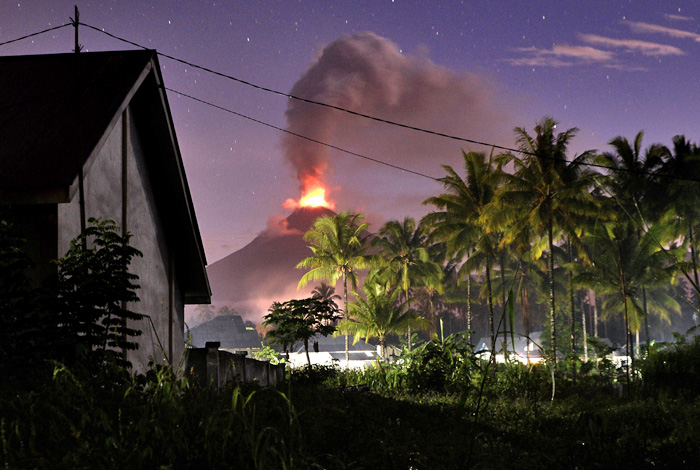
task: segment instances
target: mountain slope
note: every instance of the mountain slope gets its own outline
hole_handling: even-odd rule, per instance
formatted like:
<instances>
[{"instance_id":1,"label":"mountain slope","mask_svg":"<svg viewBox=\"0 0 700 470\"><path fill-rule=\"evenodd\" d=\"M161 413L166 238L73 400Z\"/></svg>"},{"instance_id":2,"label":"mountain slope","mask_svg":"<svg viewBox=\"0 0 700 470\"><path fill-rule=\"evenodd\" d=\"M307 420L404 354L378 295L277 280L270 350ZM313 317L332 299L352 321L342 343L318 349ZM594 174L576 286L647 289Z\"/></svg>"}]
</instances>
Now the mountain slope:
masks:
<instances>
[{"instance_id":1,"label":"mountain slope","mask_svg":"<svg viewBox=\"0 0 700 470\"><path fill-rule=\"evenodd\" d=\"M295 269L296 264L306 257L311 256L311 252L303 238L304 234L319 216L335 214L329 208L299 208L283 220L273 223L246 246L207 267L207 271L212 289L212 303L216 305L230 305L244 317L257 321L263 316L274 301L283 301L308 295L314 286L310 286L298 292L297 285L304 271Z\"/></svg>"}]
</instances>

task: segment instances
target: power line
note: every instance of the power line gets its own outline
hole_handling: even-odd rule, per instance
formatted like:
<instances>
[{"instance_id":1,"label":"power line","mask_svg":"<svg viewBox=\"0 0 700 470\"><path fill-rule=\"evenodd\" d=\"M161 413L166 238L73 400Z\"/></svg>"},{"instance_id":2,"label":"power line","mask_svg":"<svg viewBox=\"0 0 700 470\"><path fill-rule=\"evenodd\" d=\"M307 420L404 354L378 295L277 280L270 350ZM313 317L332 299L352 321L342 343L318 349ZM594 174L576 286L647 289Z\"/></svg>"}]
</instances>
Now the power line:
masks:
<instances>
[{"instance_id":1,"label":"power line","mask_svg":"<svg viewBox=\"0 0 700 470\"><path fill-rule=\"evenodd\" d=\"M193 100L226 112L294 136L320 145L379 164L413 174L436 181L439 180L437 178L412 170L395 165L376 159L324 142L285 129L248 116L176 90L164 87L167 90ZM67 26L72 26L74 23L66 23L66 24L28 35L8 41L4 43L0 43L0 46L10 43L15 42ZM123 41L140 48L145 49L149 49L132 41L130 41L116 36L112 34L89 25L82 23L78 23L84 26L96 30L116 39ZM0 109L1 110L25 104L32 101L52 95L53 94L38 96L32 99L6 107ZM192 64L191 67L198 68L219 75L232 78L211 70ZM168 55L159 53L161 56L190 65L186 62ZM261 88L263 87L257 87L267 91L274 91Z\"/></svg>"},{"instance_id":2,"label":"power line","mask_svg":"<svg viewBox=\"0 0 700 470\"><path fill-rule=\"evenodd\" d=\"M520 151L506 147L457 136L410 125L350 110L346 108L293 95L266 87L199 65L193 63L158 51L158 55L180 63L239 83L256 89L299 101L336 110L359 117L411 130L454 140L510 151ZM107 35L113 38L143 49L148 49L148 48L132 41L120 37L90 25L81 22L79 24L95 30Z\"/></svg>"},{"instance_id":3,"label":"power line","mask_svg":"<svg viewBox=\"0 0 700 470\"><path fill-rule=\"evenodd\" d=\"M0 43L0 46L3 46L12 43L20 41L26 39L52 31L68 26L72 26L72 23L65 23L65 24L58 26L50 28L34 33L17 38Z\"/></svg>"},{"instance_id":4,"label":"power line","mask_svg":"<svg viewBox=\"0 0 700 470\"><path fill-rule=\"evenodd\" d=\"M260 90L303 102L336 110L352 115L394 126L427 134L459 141L531 156L603 169L610 171L626 172L642 175L668 178L696 182L700 182L698 179L674 175L624 168L616 168L590 162L571 161L539 154L525 150L508 147L444 133L401 123L354 111L334 105L300 97L258 85L218 71L183 60L161 52L157 52L158 55L183 64L251 87ZM353 155L391 167L436 180L436 178L417 172L393 165L322 142L263 122L255 120L244 115L219 107L223 110L313 142ZM115 39L145 50L150 49L137 43L115 35L104 30L79 21L78 24L99 32ZM74 22L66 24L1 43L0 46L67 26L75 26ZM197 100L215 107L217 106L183 93L175 92L192 99Z\"/></svg>"},{"instance_id":5,"label":"power line","mask_svg":"<svg viewBox=\"0 0 700 470\"><path fill-rule=\"evenodd\" d=\"M394 126L439 137L483 146L494 149L534 156L540 158L563 161L569 163L602 169L615 172L624 172L648 176L661 177L687 181L700 182L698 179L674 175L624 168L617 168L591 162L562 159L539 154L525 150L508 147L418 127L405 124L354 111L334 105L296 96L266 87L181 59L158 51L158 55L177 62L256 89L299 101L340 111L352 115ZM79 24L95 30L118 40L143 49L149 48L90 25L80 22ZM295 134L299 137L325 145L333 147L329 144ZM412 171L397 167L402 170L421 175L435 180L435 178ZM378 160L369 159L382 164L386 163ZM349 153L353 153L342 149L337 149ZM370 158L360 155L356 155L365 158ZM284 132L288 131L278 128ZM264 125L268 124L259 122Z\"/></svg>"},{"instance_id":6,"label":"power line","mask_svg":"<svg viewBox=\"0 0 700 470\"><path fill-rule=\"evenodd\" d=\"M312 138L305 136L251 117L190 95L164 86L165 90L169 91L196 101L223 111L288 134L314 143L328 147L341 152L367 160L376 163L436 181L440 181L438 178L376 159Z\"/></svg>"}]
</instances>

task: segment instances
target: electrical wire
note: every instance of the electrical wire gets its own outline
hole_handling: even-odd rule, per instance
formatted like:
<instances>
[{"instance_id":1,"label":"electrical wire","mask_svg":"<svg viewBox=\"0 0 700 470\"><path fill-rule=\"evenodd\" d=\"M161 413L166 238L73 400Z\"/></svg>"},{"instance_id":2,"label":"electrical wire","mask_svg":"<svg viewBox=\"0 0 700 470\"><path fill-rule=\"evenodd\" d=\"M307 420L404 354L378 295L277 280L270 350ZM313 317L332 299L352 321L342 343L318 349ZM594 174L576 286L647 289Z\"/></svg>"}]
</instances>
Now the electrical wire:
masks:
<instances>
[{"instance_id":1,"label":"electrical wire","mask_svg":"<svg viewBox=\"0 0 700 470\"><path fill-rule=\"evenodd\" d=\"M256 89L299 101L336 110L359 117L406 129L441 137L503 150L524 153L528 153L507 147L449 134L409 125L350 110L346 108L293 95L266 87L199 65L193 63L161 52L156 52L160 56L175 61L187 66L207 72L220 77L225 78ZM100 32L113 38L131 45L144 49L149 49L149 48L90 25L80 22L79 24Z\"/></svg>"},{"instance_id":2,"label":"electrical wire","mask_svg":"<svg viewBox=\"0 0 700 470\"><path fill-rule=\"evenodd\" d=\"M525 150L508 147L409 125L350 110L342 107L293 95L255 84L251 82L160 52L155 51L158 55L171 60L256 89L299 101L328 108L373 121L435 136L520 154L602 169L614 172L622 172L696 182L700 182L700 180L693 178L626 168L617 168L586 161L574 161L543 155ZM436 180L437 178L390 164L325 143L251 118L246 116L174 90L169 90L176 93L256 122L322 145L384 165L421 176ZM103 29L81 22L76 23L120 41L145 50L151 50L150 48L108 32ZM67 23L62 25L5 42L0 44L0 46L41 34L67 26L75 26L75 23Z\"/></svg>"},{"instance_id":3,"label":"electrical wire","mask_svg":"<svg viewBox=\"0 0 700 470\"><path fill-rule=\"evenodd\" d=\"M351 115L394 126L439 137L483 146L494 149L552 160L557 160L573 164L597 168L615 172L626 172L646 176L661 177L687 181L700 182L700 180L693 178L626 168L617 168L595 163L588 161L575 161L542 155L522 149L518 149L458 136L409 125L350 110L345 108L289 94L253 83L173 56L157 51L158 55L190 67L204 71L212 74L256 89L299 101L340 111ZM80 22L79 24L102 33L115 39L143 49L149 48L90 25ZM415 172L398 167L404 171ZM436 179L432 177L420 174L429 178ZM316 142L325 145L331 145L320 142ZM384 162L373 160L383 164ZM360 156L364 159L369 157ZM315 141L309 137L308 140Z\"/></svg>"},{"instance_id":4,"label":"electrical wire","mask_svg":"<svg viewBox=\"0 0 700 470\"><path fill-rule=\"evenodd\" d=\"M0 43L0 46L3 46L12 43L16 42L33 37L39 35L62 28L66 26L72 26L72 23L65 23L65 24L58 26L50 28L34 33L17 38Z\"/></svg>"},{"instance_id":5,"label":"electrical wire","mask_svg":"<svg viewBox=\"0 0 700 470\"><path fill-rule=\"evenodd\" d=\"M209 106L237 116L288 134L326 147L382 165L436 181L440 181L438 178L422 173L392 164L358 153L312 138L302 135L248 116L243 114L190 95L183 92L166 87L163 88L169 91Z\"/></svg>"}]
</instances>

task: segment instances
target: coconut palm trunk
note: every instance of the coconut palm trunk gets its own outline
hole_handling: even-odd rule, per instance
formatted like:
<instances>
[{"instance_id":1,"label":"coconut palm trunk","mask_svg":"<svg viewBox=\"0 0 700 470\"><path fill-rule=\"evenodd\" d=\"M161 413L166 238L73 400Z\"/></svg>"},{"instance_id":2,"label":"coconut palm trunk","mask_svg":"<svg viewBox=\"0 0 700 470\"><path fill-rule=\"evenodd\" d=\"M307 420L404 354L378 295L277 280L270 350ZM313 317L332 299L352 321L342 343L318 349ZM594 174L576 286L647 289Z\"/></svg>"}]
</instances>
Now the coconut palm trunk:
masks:
<instances>
[{"instance_id":1,"label":"coconut palm trunk","mask_svg":"<svg viewBox=\"0 0 700 470\"><path fill-rule=\"evenodd\" d=\"M412 352L412 330L410 324L407 328L407 339L408 353ZM405 292L404 290L406 301L407 307L410 312L411 309L411 305L410 298L408 290L406 290Z\"/></svg>"},{"instance_id":2,"label":"coconut palm trunk","mask_svg":"<svg viewBox=\"0 0 700 470\"><path fill-rule=\"evenodd\" d=\"M576 322L575 311L575 298L573 276L574 275L570 267L568 270L569 291L570 301L570 329L571 351L571 359L574 385L576 382L576 361L575 357L576 353L576 337L575 326ZM570 239L567 240L568 250L568 259L570 266L573 262L572 244Z\"/></svg>"},{"instance_id":3,"label":"coconut palm trunk","mask_svg":"<svg viewBox=\"0 0 700 470\"><path fill-rule=\"evenodd\" d=\"M303 342L305 351L305 354L307 359L307 363L310 368L311 364L309 353L308 342L308 338L304 338Z\"/></svg>"},{"instance_id":4,"label":"coconut palm trunk","mask_svg":"<svg viewBox=\"0 0 700 470\"><path fill-rule=\"evenodd\" d=\"M525 334L526 344L526 360L529 365L530 361L530 350L529 346L530 342L530 335L531 331L530 327L529 308L529 299L527 294L527 290L523 289L521 293L521 306L523 313L523 325Z\"/></svg>"},{"instance_id":5,"label":"coconut palm trunk","mask_svg":"<svg viewBox=\"0 0 700 470\"><path fill-rule=\"evenodd\" d=\"M505 316L506 308L506 297L505 274L505 252L503 249L500 254L500 275L501 283L502 299L503 313ZM503 338L504 339L503 343L504 361L507 356L508 332L508 328L509 322L506 321L502 324L504 325Z\"/></svg>"},{"instance_id":6,"label":"coconut palm trunk","mask_svg":"<svg viewBox=\"0 0 700 470\"><path fill-rule=\"evenodd\" d=\"M486 265L487 298L489 314L490 339L491 343L491 348L492 354L496 354L496 339L495 335L494 314L492 293L491 270L491 261L490 256L487 256Z\"/></svg>"},{"instance_id":7,"label":"coconut palm trunk","mask_svg":"<svg viewBox=\"0 0 700 470\"><path fill-rule=\"evenodd\" d=\"M348 296L347 279L347 275L344 271L343 275L344 293L344 314L343 312L344 319L348 319ZM345 354L346 368L349 368L349 335L345 333L344 338L344 344Z\"/></svg>"},{"instance_id":8,"label":"coconut palm trunk","mask_svg":"<svg viewBox=\"0 0 700 470\"><path fill-rule=\"evenodd\" d=\"M598 321L597 296L593 290L590 290L589 293L592 297L593 319L593 333L594 337L599 338Z\"/></svg>"},{"instance_id":9,"label":"coconut palm trunk","mask_svg":"<svg viewBox=\"0 0 700 470\"><path fill-rule=\"evenodd\" d=\"M630 364L631 360L630 349L630 335L629 316L627 298L627 286L625 274L623 268L623 264L620 245L618 240L617 244L618 252L618 261L622 299L624 307L624 318L626 357L627 355L626 368L626 379L628 387L629 387L631 379L630 374Z\"/></svg>"},{"instance_id":10,"label":"coconut palm trunk","mask_svg":"<svg viewBox=\"0 0 700 470\"><path fill-rule=\"evenodd\" d=\"M692 223L689 223L689 240L691 259L693 270L695 284L696 302L696 309L700 312L700 290L697 290L700 288L700 284L697 263L697 259L696 252L694 246L694 234L692 226Z\"/></svg>"},{"instance_id":11,"label":"coconut palm trunk","mask_svg":"<svg viewBox=\"0 0 700 470\"><path fill-rule=\"evenodd\" d=\"M378 337L378 342L380 349L382 362L388 362L388 360L386 348L386 337L382 335Z\"/></svg>"},{"instance_id":12,"label":"coconut palm trunk","mask_svg":"<svg viewBox=\"0 0 700 470\"><path fill-rule=\"evenodd\" d=\"M645 326L645 336L646 348L647 352L649 351L650 343L649 327L648 314L647 303L646 288L642 288L642 299L644 316Z\"/></svg>"},{"instance_id":13,"label":"coconut palm trunk","mask_svg":"<svg viewBox=\"0 0 700 470\"><path fill-rule=\"evenodd\" d=\"M551 344L551 351L552 363L555 370L557 365L556 344L556 338L555 303L554 261L553 258L554 249L553 236L553 224L550 216L547 227L548 231L548 244L549 248L548 271L550 313L550 326L551 332L550 336Z\"/></svg>"},{"instance_id":14,"label":"coconut palm trunk","mask_svg":"<svg viewBox=\"0 0 700 470\"><path fill-rule=\"evenodd\" d=\"M471 277L469 274L467 277L467 315L466 313L467 322L468 340L471 344L472 336L472 315L471 306L472 308L471 301Z\"/></svg>"},{"instance_id":15,"label":"coconut palm trunk","mask_svg":"<svg viewBox=\"0 0 700 470\"><path fill-rule=\"evenodd\" d=\"M588 354L587 331L587 322L586 313L583 305L583 301L585 294L581 298L581 310L582 328L584 360L586 363L589 357ZM590 304L589 306L589 315L590 313Z\"/></svg>"}]
</instances>

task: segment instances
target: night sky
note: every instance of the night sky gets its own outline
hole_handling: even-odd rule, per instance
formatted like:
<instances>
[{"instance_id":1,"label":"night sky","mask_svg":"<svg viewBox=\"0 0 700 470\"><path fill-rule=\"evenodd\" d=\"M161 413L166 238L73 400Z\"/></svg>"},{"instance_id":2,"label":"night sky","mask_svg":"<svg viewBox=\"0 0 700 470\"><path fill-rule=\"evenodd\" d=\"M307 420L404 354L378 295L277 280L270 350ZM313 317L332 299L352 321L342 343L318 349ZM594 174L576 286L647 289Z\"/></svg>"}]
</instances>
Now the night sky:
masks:
<instances>
[{"instance_id":1,"label":"night sky","mask_svg":"<svg viewBox=\"0 0 700 470\"><path fill-rule=\"evenodd\" d=\"M82 22L158 51L270 89L311 98L386 119L474 140L512 147L515 125L531 129L542 116L553 116L563 128L580 127L571 155L591 148L606 150L607 142L619 134L632 139L638 131L645 130L645 146L654 142L669 144L673 135L684 134L693 141L700 140L700 5L692 1L467 1L463 2L387 1L189 1L121 1L77 2ZM209 263L215 261L250 242L268 224L290 214L283 202L300 197L300 180L311 171L327 185L337 210L361 210L375 227L387 220L422 216L427 210L420 202L442 189L436 181L314 144L303 143L276 130L169 92L169 101ZM461 150L482 149L472 144L432 136L302 104L160 57L166 86L269 124L294 131L350 151L434 177L443 177L442 164L461 165ZM0 2L0 42L66 23L73 14L74 0ZM71 52L74 30L67 28L0 47L0 55ZM129 45L81 26L80 41L86 51L134 49Z\"/></svg>"}]
</instances>

